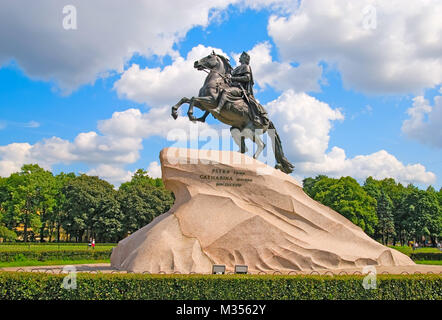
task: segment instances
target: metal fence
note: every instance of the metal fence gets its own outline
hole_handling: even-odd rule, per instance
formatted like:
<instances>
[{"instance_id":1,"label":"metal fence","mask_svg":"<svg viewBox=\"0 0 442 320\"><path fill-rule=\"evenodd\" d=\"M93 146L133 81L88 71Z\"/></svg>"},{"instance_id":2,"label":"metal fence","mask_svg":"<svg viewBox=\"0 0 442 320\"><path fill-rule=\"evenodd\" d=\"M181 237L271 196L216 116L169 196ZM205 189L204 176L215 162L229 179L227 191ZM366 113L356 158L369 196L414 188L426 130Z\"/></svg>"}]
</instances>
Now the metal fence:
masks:
<instances>
[{"instance_id":1,"label":"metal fence","mask_svg":"<svg viewBox=\"0 0 442 320\"><path fill-rule=\"evenodd\" d=\"M253 275L285 275L283 276L291 275L295 276L304 275L321 275L332 276L355 275L366 275L359 271L342 271L338 272L326 271L313 271L309 272L295 271L260 271L256 272L249 272L246 274ZM210 275L213 273L197 273L193 272L187 273L181 273L177 271L171 272L160 271L157 273L153 273L147 272L137 273L128 271L110 270L112 271L94 270L78 270L77 273L100 274L108 273L113 274L151 274L162 275L171 274L206 275ZM50 274L64 274L63 269L59 268L34 268L26 270L22 268L18 268L15 272L36 272ZM390 273L386 271L377 274L384 275L396 275L429 274L442 275L442 271L438 272L440 273L430 271L426 272L414 271L416 272L410 272L404 271L400 273ZM225 274L234 274L234 272L228 272Z\"/></svg>"}]
</instances>

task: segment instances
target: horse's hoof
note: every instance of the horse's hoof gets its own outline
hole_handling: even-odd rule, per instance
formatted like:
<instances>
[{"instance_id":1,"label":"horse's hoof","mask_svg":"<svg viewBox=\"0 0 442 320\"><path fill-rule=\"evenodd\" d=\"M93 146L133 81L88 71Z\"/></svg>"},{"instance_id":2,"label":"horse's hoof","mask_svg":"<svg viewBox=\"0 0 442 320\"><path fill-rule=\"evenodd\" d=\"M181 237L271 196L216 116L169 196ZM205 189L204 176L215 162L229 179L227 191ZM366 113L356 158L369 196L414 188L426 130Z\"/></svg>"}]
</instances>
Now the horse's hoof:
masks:
<instances>
[{"instance_id":1,"label":"horse's hoof","mask_svg":"<svg viewBox=\"0 0 442 320\"><path fill-rule=\"evenodd\" d=\"M176 111L172 111L171 116L172 114L172 117L176 120L178 116L178 115Z\"/></svg>"},{"instance_id":2,"label":"horse's hoof","mask_svg":"<svg viewBox=\"0 0 442 320\"><path fill-rule=\"evenodd\" d=\"M203 123L205 122L205 118L203 117L199 117L201 118L198 118L195 120Z\"/></svg>"},{"instance_id":3,"label":"horse's hoof","mask_svg":"<svg viewBox=\"0 0 442 320\"><path fill-rule=\"evenodd\" d=\"M197 119L196 117L192 115L188 115L190 121L194 122L198 120Z\"/></svg>"}]
</instances>

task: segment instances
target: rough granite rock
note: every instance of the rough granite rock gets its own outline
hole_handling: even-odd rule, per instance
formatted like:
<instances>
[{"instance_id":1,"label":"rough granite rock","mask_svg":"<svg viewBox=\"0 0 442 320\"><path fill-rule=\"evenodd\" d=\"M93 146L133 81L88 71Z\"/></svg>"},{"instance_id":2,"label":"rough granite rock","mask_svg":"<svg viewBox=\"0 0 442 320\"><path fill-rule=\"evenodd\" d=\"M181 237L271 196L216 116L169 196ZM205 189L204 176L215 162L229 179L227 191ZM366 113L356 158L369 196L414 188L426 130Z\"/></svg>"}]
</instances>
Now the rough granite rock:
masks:
<instances>
[{"instance_id":1,"label":"rough granite rock","mask_svg":"<svg viewBox=\"0 0 442 320\"><path fill-rule=\"evenodd\" d=\"M170 211L158 217L152 222L121 241L113 251L111 258L112 267L133 272L168 273L210 273L213 264L224 264L228 272L233 270L236 264L247 265L250 272L298 271L329 270L362 268L367 265L386 266L409 266L416 265L410 258L373 240L358 227L338 213L312 199L304 193L302 187L293 177L238 152L165 148L160 153L163 180L166 187L175 194L176 200Z\"/></svg>"}]
</instances>

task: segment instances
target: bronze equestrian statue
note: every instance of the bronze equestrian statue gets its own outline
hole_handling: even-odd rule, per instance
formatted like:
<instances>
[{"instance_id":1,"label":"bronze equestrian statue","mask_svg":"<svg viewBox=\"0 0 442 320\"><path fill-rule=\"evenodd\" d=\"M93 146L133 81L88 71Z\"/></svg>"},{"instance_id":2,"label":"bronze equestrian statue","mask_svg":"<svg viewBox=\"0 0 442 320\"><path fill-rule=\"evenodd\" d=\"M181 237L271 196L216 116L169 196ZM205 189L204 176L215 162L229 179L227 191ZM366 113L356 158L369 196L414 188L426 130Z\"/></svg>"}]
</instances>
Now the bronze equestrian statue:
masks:
<instances>
[{"instance_id":1,"label":"bronze equestrian statue","mask_svg":"<svg viewBox=\"0 0 442 320\"><path fill-rule=\"evenodd\" d=\"M177 110L184 103L189 103L188 116L191 121L199 121L204 122L209 114L223 123L231 126L231 133L235 142L240 148L241 153L247 152L244 139L249 138L258 146L253 158L257 158L266 146L259 136L268 131L272 138L273 148L277 165L275 167L288 174L292 172L294 167L286 158L283 153L281 141L275 127L268 117L264 108L255 98L253 92L253 77L250 65L250 56L244 51L239 59L240 65L233 70L227 58L212 52L211 54L195 62L194 68L208 72L203 86L199 91L198 97L182 98L177 104L172 107L172 116L176 119L178 115ZM204 115L198 119L193 116L193 106L205 111Z\"/></svg>"}]
</instances>

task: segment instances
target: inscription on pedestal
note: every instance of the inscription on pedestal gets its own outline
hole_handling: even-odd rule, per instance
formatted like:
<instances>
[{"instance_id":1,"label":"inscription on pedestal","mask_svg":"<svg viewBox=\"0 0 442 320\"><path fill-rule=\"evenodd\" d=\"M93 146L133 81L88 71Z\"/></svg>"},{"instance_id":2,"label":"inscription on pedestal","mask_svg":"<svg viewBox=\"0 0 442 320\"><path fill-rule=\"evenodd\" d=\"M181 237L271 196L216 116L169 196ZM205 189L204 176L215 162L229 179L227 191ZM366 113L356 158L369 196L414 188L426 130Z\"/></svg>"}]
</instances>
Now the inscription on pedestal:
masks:
<instances>
[{"instance_id":1,"label":"inscription on pedestal","mask_svg":"<svg viewBox=\"0 0 442 320\"><path fill-rule=\"evenodd\" d=\"M246 176L246 171L231 170L227 169L213 168L210 175L200 175L200 180L209 181L214 181L216 184L216 186L235 187L240 187L247 183L251 182L254 180Z\"/></svg>"}]
</instances>

